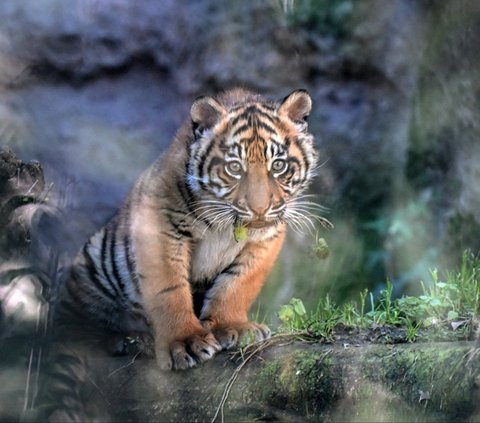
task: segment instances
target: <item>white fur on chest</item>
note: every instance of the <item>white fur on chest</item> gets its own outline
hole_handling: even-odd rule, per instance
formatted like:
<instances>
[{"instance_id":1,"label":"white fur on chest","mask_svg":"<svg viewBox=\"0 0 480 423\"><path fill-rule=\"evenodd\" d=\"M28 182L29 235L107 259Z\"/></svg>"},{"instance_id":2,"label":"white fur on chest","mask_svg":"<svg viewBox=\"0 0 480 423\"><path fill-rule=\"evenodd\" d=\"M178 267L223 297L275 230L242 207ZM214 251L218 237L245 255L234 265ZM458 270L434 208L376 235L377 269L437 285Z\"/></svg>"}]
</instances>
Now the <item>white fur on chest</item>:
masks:
<instances>
[{"instance_id":1,"label":"white fur on chest","mask_svg":"<svg viewBox=\"0 0 480 423\"><path fill-rule=\"evenodd\" d=\"M204 239L199 240L192 251L191 264L191 281L201 281L207 279L211 279L232 263L245 245L245 241L236 242L233 235L233 228L226 230L208 233Z\"/></svg>"}]
</instances>

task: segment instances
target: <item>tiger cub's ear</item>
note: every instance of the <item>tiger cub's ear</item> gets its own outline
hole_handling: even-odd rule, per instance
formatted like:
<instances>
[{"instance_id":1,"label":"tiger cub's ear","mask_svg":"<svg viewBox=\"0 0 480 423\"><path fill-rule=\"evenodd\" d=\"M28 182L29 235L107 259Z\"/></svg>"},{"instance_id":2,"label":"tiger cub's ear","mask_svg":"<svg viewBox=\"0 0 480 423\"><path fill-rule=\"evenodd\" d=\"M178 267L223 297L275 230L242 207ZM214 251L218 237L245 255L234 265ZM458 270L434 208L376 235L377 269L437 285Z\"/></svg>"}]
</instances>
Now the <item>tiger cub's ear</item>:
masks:
<instances>
[{"instance_id":1,"label":"tiger cub's ear","mask_svg":"<svg viewBox=\"0 0 480 423\"><path fill-rule=\"evenodd\" d=\"M312 101L310 96L306 90L295 90L284 99L279 107L278 114L286 116L295 123L299 130L303 131L307 129L307 119L310 113L312 106Z\"/></svg>"},{"instance_id":2,"label":"tiger cub's ear","mask_svg":"<svg viewBox=\"0 0 480 423\"><path fill-rule=\"evenodd\" d=\"M207 96L203 96L196 99L192 105L190 113L195 139L202 137L205 132L213 127L226 112L222 105L213 98Z\"/></svg>"}]
</instances>

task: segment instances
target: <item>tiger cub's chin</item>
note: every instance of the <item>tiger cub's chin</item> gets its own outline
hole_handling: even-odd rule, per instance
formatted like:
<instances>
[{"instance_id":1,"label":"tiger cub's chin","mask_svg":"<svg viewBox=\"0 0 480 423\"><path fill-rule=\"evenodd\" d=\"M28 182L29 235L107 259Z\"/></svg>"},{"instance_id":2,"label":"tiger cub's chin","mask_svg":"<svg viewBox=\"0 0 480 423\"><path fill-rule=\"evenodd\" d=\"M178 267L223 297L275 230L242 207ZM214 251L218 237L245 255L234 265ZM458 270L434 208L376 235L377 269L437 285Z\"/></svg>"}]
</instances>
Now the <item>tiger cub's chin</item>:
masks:
<instances>
[{"instance_id":1,"label":"tiger cub's chin","mask_svg":"<svg viewBox=\"0 0 480 423\"><path fill-rule=\"evenodd\" d=\"M221 349L231 348L250 333L252 341L265 339L271 334L266 326L248 321L247 314L273 265L282 245L287 223L298 229L308 217L307 204L299 195L306 189L313 175L317 159L313 137L308 131L307 120L312 104L309 94L303 90L294 91L280 102L271 101L257 94L240 89L235 89L213 97L201 97L193 102L188 120L181 128L167 151L143 173L114 219L89 240L76 258L71 277L62 290L56 313L58 322L69 318L120 333L128 331L125 315L142 322L151 330L157 362L163 369L187 369L212 358ZM240 240L236 231L243 234Z\"/></svg>"}]
</instances>

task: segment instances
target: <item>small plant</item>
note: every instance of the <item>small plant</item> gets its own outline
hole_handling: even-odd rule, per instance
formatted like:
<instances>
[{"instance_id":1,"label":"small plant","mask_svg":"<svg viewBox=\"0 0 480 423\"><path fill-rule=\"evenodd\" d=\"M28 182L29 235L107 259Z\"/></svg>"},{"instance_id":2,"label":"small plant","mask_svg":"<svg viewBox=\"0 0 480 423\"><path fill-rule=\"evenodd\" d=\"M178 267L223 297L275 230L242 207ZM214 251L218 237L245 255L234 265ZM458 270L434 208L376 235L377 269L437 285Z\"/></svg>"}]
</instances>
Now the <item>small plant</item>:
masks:
<instances>
[{"instance_id":1,"label":"small plant","mask_svg":"<svg viewBox=\"0 0 480 423\"><path fill-rule=\"evenodd\" d=\"M340 308L331 302L328 294L324 299L320 300L314 313L307 317L308 325L306 329L313 336L317 338L325 338L329 339L333 336L335 327L337 324L341 322L342 314Z\"/></svg>"},{"instance_id":2,"label":"small plant","mask_svg":"<svg viewBox=\"0 0 480 423\"><path fill-rule=\"evenodd\" d=\"M379 327L396 327L405 329L404 341L413 342L420 336L422 329L438 329L440 334L458 329L459 336L469 333L475 319L480 314L480 258L467 251L463 255L461 268L457 273L445 272L445 281L441 280L437 269L432 270L430 284L420 283L423 293L418 296L405 296L393 299L393 284L388 280L385 289L381 290L376 302L372 293L365 289L359 293L360 304L349 302L341 306L332 303L328 295L319 301L315 310L309 313L300 299L293 298L289 304L281 307L279 317L282 323L279 331L301 332L315 338L331 339L340 325L344 328L365 329ZM391 339L391 335L386 333L383 338L384 342ZM367 299L370 298L370 310L366 313Z\"/></svg>"},{"instance_id":3,"label":"small plant","mask_svg":"<svg viewBox=\"0 0 480 423\"><path fill-rule=\"evenodd\" d=\"M415 341L416 340L421 323L420 322L416 322L416 323L406 316L403 320L403 321L405 325L406 333L406 338L407 342L411 343Z\"/></svg>"},{"instance_id":4,"label":"small plant","mask_svg":"<svg viewBox=\"0 0 480 423\"><path fill-rule=\"evenodd\" d=\"M371 295L372 310L366 315L373 320L372 321L378 325L397 325L401 323L401 310L393 299L392 297L393 287L391 281L388 280L386 284L386 288L380 291L378 303L376 307L373 304L373 295Z\"/></svg>"},{"instance_id":5,"label":"small plant","mask_svg":"<svg viewBox=\"0 0 480 423\"><path fill-rule=\"evenodd\" d=\"M282 323L281 324L280 330L290 332L296 331L300 331L305 329L306 321L306 310L304 305L302 301L296 298L292 298L289 303L289 304L281 306L278 315L279 318Z\"/></svg>"}]
</instances>

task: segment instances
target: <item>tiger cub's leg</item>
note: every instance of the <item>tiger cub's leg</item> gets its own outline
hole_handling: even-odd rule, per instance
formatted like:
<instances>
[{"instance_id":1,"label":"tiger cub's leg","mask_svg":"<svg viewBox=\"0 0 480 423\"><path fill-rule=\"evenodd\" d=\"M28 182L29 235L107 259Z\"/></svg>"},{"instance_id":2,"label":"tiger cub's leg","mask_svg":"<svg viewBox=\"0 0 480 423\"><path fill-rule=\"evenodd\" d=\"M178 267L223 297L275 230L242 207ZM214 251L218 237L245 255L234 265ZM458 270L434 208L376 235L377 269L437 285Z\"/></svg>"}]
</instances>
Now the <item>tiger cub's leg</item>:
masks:
<instances>
[{"instance_id":1,"label":"tiger cub's leg","mask_svg":"<svg viewBox=\"0 0 480 423\"><path fill-rule=\"evenodd\" d=\"M248 244L228 269L217 277L211 289L207 292L200 318L205 328L210 329L224 350L231 348L243 339L255 341L260 341L270 337L271 331L266 325L255 322L249 321L247 315L249 308L257 296L280 250L284 237L284 233L279 233L276 237L268 241L253 243Z\"/></svg>"},{"instance_id":2,"label":"tiger cub's leg","mask_svg":"<svg viewBox=\"0 0 480 423\"><path fill-rule=\"evenodd\" d=\"M168 218L158 212L158 205L144 198L137 207L132 225L132 231L135 244L137 269L144 306L150 320L154 339L156 360L161 369L186 369L212 358L221 348L212 333L201 324L194 312L192 295L189 279L190 255L190 239L184 234L180 234Z\"/></svg>"}]
</instances>

